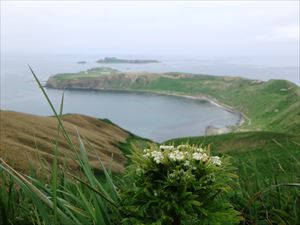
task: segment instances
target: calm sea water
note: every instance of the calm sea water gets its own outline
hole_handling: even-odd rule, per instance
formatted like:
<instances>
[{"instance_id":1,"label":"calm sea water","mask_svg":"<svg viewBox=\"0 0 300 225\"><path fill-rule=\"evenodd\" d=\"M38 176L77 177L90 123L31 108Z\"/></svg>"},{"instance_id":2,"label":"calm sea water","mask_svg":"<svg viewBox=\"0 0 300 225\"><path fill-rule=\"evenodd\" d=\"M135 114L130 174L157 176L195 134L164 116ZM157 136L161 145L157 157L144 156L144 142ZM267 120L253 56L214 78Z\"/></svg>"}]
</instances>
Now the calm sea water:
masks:
<instances>
[{"instance_id":1,"label":"calm sea water","mask_svg":"<svg viewBox=\"0 0 300 225\"><path fill-rule=\"evenodd\" d=\"M238 121L238 116L217 107L207 102L202 101L190 100L174 97L151 94L84 91L66 91L65 96L64 113L77 113L84 114L100 118L107 118L124 128L138 135L158 141L161 141L177 137L203 135L208 125L221 126L233 125ZM2 55L1 60L1 109L17 111L39 115L52 115L50 109L40 91L37 87L28 69L27 64L30 64L42 82L45 82L50 75L63 72L76 72L99 66L95 61L103 56L46 55L38 55L32 56L26 55ZM181 71L197 73L204 73L221 75L228 74L238 75L240 70L247 71L247 68L240 65L233 66L215 61L196 60L162 59L158 59L164 62L157 64L146 64L142 65L128 64L115 64L103 65L126 71L145 71L158 72ZM48 89L47 92L54 103L58 108L62 92L59 90ZM255 75L250 76L245 73L244 77L249 77L255 79L259 78L265 80L273 78L278 78L277 75L263 77L257 73L251 72ZM295 72L291 66L290 71L286 71L287 77L293 82L297 83L297 76L293 75ZM80 60L85 60L89 62L88 64L76 64ZM220 67L215 67L217 63Z\"/></svg>"}]
</instances>

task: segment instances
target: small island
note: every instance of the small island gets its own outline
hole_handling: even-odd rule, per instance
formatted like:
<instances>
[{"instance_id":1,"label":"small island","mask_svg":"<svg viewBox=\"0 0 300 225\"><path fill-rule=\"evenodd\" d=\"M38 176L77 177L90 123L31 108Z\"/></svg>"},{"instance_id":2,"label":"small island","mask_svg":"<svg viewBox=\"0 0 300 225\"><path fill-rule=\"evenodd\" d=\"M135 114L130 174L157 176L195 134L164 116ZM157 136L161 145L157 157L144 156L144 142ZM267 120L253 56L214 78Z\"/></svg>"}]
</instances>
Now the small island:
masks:
<instances>
[{"instance_id":1,"label":"small island","mask_svg":"<svg viewBox=\"0 0 300 225\"><path fill-rule=\"evenodd\" d=\"M160 62L156 60L140 59L120 59L116 57L105 57L104 59L100 59L95 62L100 63L122 63L137 64L141 64L154 63L158 63Z\"/></svg>"},{"instance_id":2,"label":"small island","mask_svg":"<svg viewBox=\"0 0 300 225\"><path fill-rule=\"evenodd\" d=\"M84 61L78 61L77 64L86 64L88 62Z\"/></svg>"}]
</instances>

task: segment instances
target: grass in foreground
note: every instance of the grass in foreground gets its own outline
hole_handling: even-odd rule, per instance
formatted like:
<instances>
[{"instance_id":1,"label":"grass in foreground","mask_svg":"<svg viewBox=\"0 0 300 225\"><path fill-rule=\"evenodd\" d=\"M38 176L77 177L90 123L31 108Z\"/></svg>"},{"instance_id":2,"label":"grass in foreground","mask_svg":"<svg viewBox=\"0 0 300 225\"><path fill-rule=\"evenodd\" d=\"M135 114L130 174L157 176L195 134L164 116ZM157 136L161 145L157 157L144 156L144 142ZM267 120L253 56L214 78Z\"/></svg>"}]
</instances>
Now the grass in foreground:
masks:
<instances>
[{"instance_id":1,"label":"grass in foreground","mask_svg":"<svg viewBox=\"0 0 300 225\"><path fill-rule=\"evenodd\" d=\"M77 134L79 145L74 144L62 121L63 97L59 114L54 108L51 102L38 79L32 70L31 70L35 78L46 98L58 122L57 131L57 137L61 135L65 138L65 143L76 156L77 162L82 173L83 177L75 176L69 172L69 169L63 166L58 163L58 142L54 141L53 149L54 157L52 161L51 175L50 179L43 180L21 174L8 165L2 158L0 162L1 188L1 224L15 224L16 220L15 213L21 198L26 200L25 207L27 211L20 220L26 223L29 221L33 224L97 224L101 225L108 224L113 224L112 218L118 218L112 214L118 214L117 204L118 200L116 188L112 182L110 172L105 167L98 156L99 169L100 167L105 175L101 182L95 175L90 165L90 163L84 143L79 134ZM9 194L13 192L14 198Z\"/></svg>"},{"instance_id":2,"label":"grass in foreground","mask_svg":"<svg viewBox=\"0 0 300 225\"><path fill-rule=\"evenodd\" d=\"M232 157L233 163L237 168L237 173L239 177L239 185L235 187L236 193L231 196L232 202L235 206L243 215L245 219L244 224L298 224L300 220L300 137L297 135L269 132L248 132L244 133L234 133L221 135L201 137L182 138L168 141L177 145L182 143L199 144L207 145L211 144L211 149L213 153L222 155L224 153Z\"/></svg>"},{"instance_id":3,"label":"grass in foreground","mask_svg":"<svg viewBox=\"0 0 300 225\"><path fill-rule=\"evenodd\" d=\"M79 177L74 175L57 164L57 160L53 161L50 180L37 179L23 175L14 170L2 161L0 170L1 182L5 182L0 191L0 205L3 224L118 224L129 215L129 211L123 211L121 201L131 202L137 200L138 205L143 201L150 204L144 210L156 202L163 204L163 196L156 198L154 192L149 192L150 186L159 180L154 179L152 184L151 179L148 188L140 189L141 193L145 192L147 196L135 194L139 197L134 200L134 195L128 194L136 189L134 182L137 182L135 176L128 175L125 186L134 185L127 190L126 198L120 198L119 194L109 172L104 169L104 176L100 177L93 173L86 157L85 148L82 143L78 154L78 158L83 175ZM263 147L263 139L272 135L277 142L266 144L270 147L266 151L267 157L256 153L249 144L249 149L245 148L237 155L233 154L231 160L237 168L236 172L239 176L238 183L232 183L231 188L235 191L229 191L226 197L234 207L243 217L241 224L288 224L295 225L299 223L300 184L299 180L300 168L298 148L294 148L298 143L291 135L280 140L273 133L262 133L260 143ZM223 151L230 155L230 148L235 146L231 143L226 147L221 145L221 150L215 145L211 146L212 153L223 155ZM206 143L210 140L203 140L195 138L171 141L176 145L187 142L191 144L200 143ZM208 139L220 140L215 143L222 143L232 141L229 134L225 135L209 137ZM246 143L255 137L255 133L241 134L239 144ZM136 206L132 208L138 215L144 212L142 208ZM124 186L123 178L119 177L118 187ZM131 172L138 173L139 168L134 169L134 164L131 164ZM272 152L282 152L282 148L286 148L284 152L274 157ZM147 168L148 163L143 162L141 166ZM106 219L102 221L96 220L99 216ZM124 220L124 224L130 224L128 220ZM145 180L141 179L139 184L143 184ZM98 167L102 167L100 158ZM146 201L151 197L153 201ZM181 224L188 224L186 220ZM158 172L158 177L163 173ZM80 144L82 142L79 136ZM150 177L156 175L153 173Z\"/></svg>"}]
</instances>

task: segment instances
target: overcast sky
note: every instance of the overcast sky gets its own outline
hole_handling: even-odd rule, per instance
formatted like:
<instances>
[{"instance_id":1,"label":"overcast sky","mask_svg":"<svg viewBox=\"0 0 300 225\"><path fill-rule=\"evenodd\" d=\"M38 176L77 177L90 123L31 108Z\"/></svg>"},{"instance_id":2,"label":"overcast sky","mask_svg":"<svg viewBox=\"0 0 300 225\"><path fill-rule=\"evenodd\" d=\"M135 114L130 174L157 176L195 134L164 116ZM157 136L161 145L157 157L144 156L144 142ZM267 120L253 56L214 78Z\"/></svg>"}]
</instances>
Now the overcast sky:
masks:
<instances>
[{"instance_id":1,"label":"overcast sky","mask_svg":"<svg viewBox=\"0 0 300 225\"><path fill-rule=\"evenodd\" d=\"M108 53L151 55L171 55L204 56L274 55L291 58L294 63L299 59L299 1L278 1L226 2L222 1L210 2L124 2L68 1L64 2L50 1L42 2L34 1L30 2L22 1L5 2L1 1L1 52L44 53L71 53L82 54L103 52Z\"/></svg>"}]
</instances>

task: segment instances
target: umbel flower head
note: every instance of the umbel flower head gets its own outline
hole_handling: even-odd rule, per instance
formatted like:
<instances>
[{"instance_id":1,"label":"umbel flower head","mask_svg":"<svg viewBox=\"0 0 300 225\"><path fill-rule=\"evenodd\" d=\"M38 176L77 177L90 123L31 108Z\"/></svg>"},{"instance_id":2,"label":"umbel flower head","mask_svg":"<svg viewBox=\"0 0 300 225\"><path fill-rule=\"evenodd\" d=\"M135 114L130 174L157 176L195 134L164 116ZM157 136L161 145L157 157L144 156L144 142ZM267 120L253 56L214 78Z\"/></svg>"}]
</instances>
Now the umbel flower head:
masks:
<instances>
[{"instance_id":1,"label":"umbel flower head","mask_svg":"<svg viewBox=\"0 0 300 225\"><path fill-rule=\"evenodd\" d=\"M185 166L194 164L190 162L195 161L206 163L207 162L214 165L219 166L222 164L220 157L216 156L210 156L209 150L189 145L180 145L176 147L172 145L161 145L158 149L154 148L150 149L144 149L143 154L144 152L143 157L152 161L157 164L165 164L169 162L182 162Z\"/></svg>"},{"instance_id":2,"label":"umbel flower head","mask_svg":"<svg viewBox=\"0 0 300 225\"><path fill-rule=\"evenodd\" d=\"M131 156L131 165L127 168L127 172L128 186L124 189L123 198L124 211L126 212L128 224L162 224L167 225L176 224L180 224L179 221L194 221L190 224L204 225L213 224L238 224L240 220L238 214L229 203L226 196L222 193L230 191L230 183L233 182L234 175L228 157L211 156L209 148L200 146L186 144L177 146L171 145L152 145L142 151L137 148Z\"/></svg>"}]
</instances>

